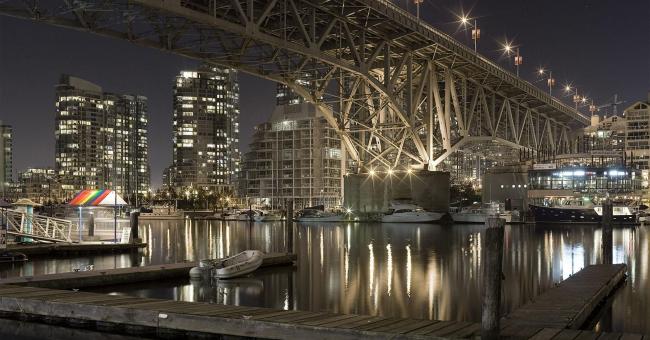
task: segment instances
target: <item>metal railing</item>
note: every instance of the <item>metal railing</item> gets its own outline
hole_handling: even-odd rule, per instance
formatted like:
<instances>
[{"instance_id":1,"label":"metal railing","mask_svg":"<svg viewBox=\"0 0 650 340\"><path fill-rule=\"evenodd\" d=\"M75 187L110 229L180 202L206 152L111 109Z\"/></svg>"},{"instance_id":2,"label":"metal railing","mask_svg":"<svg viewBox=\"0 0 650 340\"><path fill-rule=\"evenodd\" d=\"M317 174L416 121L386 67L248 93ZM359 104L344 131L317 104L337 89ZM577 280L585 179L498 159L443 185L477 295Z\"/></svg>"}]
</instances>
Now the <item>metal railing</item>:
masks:
<instances>
[{"instance_id":1,"label":"metal railing","mask_svg":"<svg viewBox=\"0 0 650 340\"><path fill-rule=\"evenodd\" d=\"M22 211L14 210L7 210L2 212L5 216L8 234L12 234L17 236L28 237L38 240L52 242L71 242L71 234L73 226L72 222L67 220L38 215L32 214L28 214Z\"/></svg>"}]
</instances>

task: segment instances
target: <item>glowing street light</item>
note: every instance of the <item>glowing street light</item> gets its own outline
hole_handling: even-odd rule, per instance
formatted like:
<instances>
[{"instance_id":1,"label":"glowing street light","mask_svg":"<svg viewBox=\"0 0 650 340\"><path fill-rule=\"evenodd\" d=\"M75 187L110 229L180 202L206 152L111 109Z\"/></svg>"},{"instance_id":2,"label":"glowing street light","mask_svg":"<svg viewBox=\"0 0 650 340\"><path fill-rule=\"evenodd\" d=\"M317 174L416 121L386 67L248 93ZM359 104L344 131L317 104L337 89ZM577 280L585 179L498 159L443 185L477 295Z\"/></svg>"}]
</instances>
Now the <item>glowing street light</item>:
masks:
<instances>
[{"instance_id":1,"label":"glowing street light","mask_svg":"<svg viewBox=\"0 0 650 340\"><path fill-rule=\"evenodd\" d=\"M511 53L513 49L511 43L507 42L503 44L503 49L506 55L507 53L508 57Z\"/></svg>"},{"instance_id":2,"label":"glowing street light","mask_svg":"<svg viewBox=\"0 0 650 340\"><path fill-rule=\"evenodd\" d=\"M387 171L388 175L393 175L394 171L393 169L388 169Z\"/></svg>"},{"instance_id":3,"label":"glowing street light","mask_svg":"<svg viewBox=\"0 0 650 340\"><path fill-rule=\"evenodd\" d=\"M371 176L375 176L375 172L376 173L374 169L372 169L369 171L369 175Z\"/></svg>"},{"instance_id":4,"label":"glowing street light","mask_svg":"<svg viewBox=\"0 0 650 340\"><path fill-rule=\"evenodd\" d=\"M546 70L542 67L540 67L537 72L537 74L541 77L543 77L548 71L547 85L549 89L549 95L552 95L552 88L555 86L556 82L552 75L552 71L550 70Z\"/></svg>"},{"instance_id":5,"label":"glowing street light","mask_svg":"<svg viewBox=\"0 0 650 340\"><path fill-rule=\"evenodd\" d=\"M477 20L475 18L472 25L471 20L467 15L463 14L463 15L459 16L459 20L460 24L464 27L468 27L468 26L472 28L471 33L471 39L473 40L474 46L474 51L477 52L477 43L480 38L481 33L480 29L477 24Z\"/></svg>"}]
</instances>

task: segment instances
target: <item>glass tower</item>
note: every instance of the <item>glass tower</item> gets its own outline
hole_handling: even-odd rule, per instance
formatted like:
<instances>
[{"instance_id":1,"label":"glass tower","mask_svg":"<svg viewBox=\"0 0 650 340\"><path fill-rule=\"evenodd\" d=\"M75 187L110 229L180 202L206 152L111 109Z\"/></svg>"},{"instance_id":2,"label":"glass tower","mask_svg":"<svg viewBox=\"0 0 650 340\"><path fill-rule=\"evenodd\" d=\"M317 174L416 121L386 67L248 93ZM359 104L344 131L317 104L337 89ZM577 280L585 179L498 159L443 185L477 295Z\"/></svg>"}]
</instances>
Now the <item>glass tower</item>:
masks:
<instances>
[{"instance_id":1,"label":"glass tower","mask_svg":"<svg viewBox=\"0 0 650 340\"><path fill-rule=\"evenodd\" d=\"M173 185L176 189L186 192L202 190L206 192L216 191L233 190L240 166L239 145L239 90L236 70L201 65L198 70L182 71L176 78L174 87L173 152L172 177Z\"/></svg>"}]
</instances>

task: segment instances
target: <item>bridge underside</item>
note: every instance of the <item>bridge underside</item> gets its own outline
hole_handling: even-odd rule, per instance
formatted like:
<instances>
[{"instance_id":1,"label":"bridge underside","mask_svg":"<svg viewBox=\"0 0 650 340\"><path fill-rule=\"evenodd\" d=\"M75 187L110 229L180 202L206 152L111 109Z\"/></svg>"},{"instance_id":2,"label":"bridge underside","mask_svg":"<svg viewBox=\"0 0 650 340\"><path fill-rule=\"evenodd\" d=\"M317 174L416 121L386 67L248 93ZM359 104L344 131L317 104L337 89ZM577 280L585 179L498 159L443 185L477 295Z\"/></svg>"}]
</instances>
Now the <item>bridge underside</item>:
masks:
<instances>
[{"instance_id":1,"label":"bridge underside","mask_svg":"<svg viewBox=\"0 0 650 340\"><path fill-rule=\"evenodd\" d=\"M475 53L446 35L420 22L412 16L384 0L307 1L303 0L168 0L26 1L11 0L0 3L0 14L23 18L126 40L214 64L233 68L287 85L316 105L341 137L344 145L344 159L351 161L359 173L371 169L414 167L436 169L454 152L472 153L488 159L506 162L542 151L560 153L569 148L569 134L572 126L586 124L586 117Z\"/></svg>"}]
</instances>

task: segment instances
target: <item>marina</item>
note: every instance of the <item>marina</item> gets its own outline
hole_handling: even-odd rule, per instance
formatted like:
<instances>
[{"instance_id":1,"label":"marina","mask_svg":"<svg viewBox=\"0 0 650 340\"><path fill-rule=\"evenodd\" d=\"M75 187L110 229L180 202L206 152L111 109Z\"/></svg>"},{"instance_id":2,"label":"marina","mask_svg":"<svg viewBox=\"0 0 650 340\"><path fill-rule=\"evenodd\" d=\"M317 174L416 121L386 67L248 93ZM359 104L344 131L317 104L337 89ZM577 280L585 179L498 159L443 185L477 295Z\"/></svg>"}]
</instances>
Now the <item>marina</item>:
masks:
<instances>
[{"instance_id":1,"label":"marina","mask_svg":"<svg viewBox=\"0 0 650 340\"><path fill-rule=\"evenodd\" d=\"M36 259L25 264L0 268L0 276L39 276L53 270L68 271L86 264L94 264L95 271L72 273L78 275L93 275L116 266L150 265L155 268L161 264L188 261L180 277L145 282L85 288L92 292L191 302L205 302L249 307L350 314L395 318L454 321L476 323L480 321L480 307L474 303L481 298L480 254L484 225L386 224L350 223L296 224L294 233L297 261L294 271L282 267L264 269L249 278L236 280L230 284L191 281L186 273L199 259L223 257L245 249L255 248L270 252L282 252L288 247L284 223L256 223L209 221L141 221L140 232L147 245L140 258L129 255L94 255L73 259L44 260ZM601 256L598 226L577 225L555 226L514 225L506 227L504 266L504 313L509 313L591 264L599 263ZM647 333L646 322L640 311L631 320L625 310L642 310L645 299L644 287L650 282L638 277L645 255L639 252L650 239L644 227L635 228L614 228L614 262L630 263L628 281L615 295L603 320L596 321L598 331L634 333ZM183 243L177 241L186 238L190 241ZM365 247L352 247L362 243ZM65 263L75 263L66 268ZM343 242L343 249L336 245Z\"/></svg>"}]
</instances>

